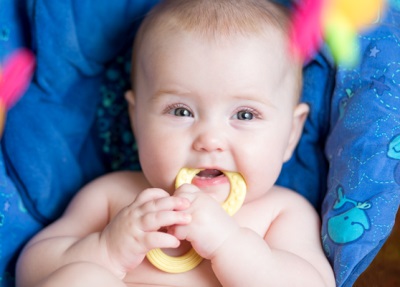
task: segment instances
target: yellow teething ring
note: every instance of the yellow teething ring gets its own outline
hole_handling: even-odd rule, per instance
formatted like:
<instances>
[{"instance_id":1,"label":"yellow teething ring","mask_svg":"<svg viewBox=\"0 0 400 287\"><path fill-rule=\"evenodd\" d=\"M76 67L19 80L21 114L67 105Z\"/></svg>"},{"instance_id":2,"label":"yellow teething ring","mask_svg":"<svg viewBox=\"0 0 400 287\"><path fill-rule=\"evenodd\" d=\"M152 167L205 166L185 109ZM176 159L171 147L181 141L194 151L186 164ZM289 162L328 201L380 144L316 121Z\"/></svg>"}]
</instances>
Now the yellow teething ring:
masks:
<instances>
[{"instance_id":1,"label":"yellow teething ring","mask_svg":"<svg viewBox=\"0 0 400 287\"><path fill-rule=\"evenodd\" d=\"M175 257L167 255L160 249L154 249L148 252L146 256L149 261L156 267L164 272L173 273L182 273L191 270L200 264L203 259L192 247L188 252L181 256ZM240 173L223 171L225 175L229 179L231 188L228 196L222 205L223 209L231 216L237 212L243 204L246 194L246 185L244 180ZM175 186L177 188L186 183L191 183L195 175L201 171L200 169L196 169L182 168L179 172L176 179Z\"/></svg>"}]
</instances>

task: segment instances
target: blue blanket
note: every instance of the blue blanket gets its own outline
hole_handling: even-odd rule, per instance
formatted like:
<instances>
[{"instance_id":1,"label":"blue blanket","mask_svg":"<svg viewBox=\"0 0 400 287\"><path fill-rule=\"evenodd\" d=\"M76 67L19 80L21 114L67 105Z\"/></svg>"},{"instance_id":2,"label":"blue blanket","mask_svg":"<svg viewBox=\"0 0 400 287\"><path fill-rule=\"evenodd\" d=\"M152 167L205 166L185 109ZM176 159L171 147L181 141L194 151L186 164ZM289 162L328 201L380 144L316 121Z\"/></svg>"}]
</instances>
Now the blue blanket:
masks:
<instances>
[{"instance_id":1,"label":"blue blanket","mask_svg":"<svg viewBox=\"0 0 400 287\"><path fill-rule=\"evenodd\" d=\"M137 27L143 16L158 0L119 0L65 1L43 0L2 0L0 14L0 60L20 46L30 47L37 56L37 68L32 84L25 95L9 113L0 152L0 286L13 286L15 262L23 244L38 231L60 215L71 198L83 184L106 172L123 169L140 169L134 139L130 131L123 94L129 86L129 69L130 47ZM304 134L293 157L284 167L278 183L296 190L307 198L320 211L323 223L321 235L325 250L334 268L338 286L352 286L357 277L369 264L390 233L399 204L400 182L400 73L400 25L399 5L394 0L391 9L373 30L360 36L362 59L360 65L351 70L334 67L328 49L323 49L304 69L304 83L303 100L311 105L311 114L306 124Z\"/></svg>"}]
</instances>

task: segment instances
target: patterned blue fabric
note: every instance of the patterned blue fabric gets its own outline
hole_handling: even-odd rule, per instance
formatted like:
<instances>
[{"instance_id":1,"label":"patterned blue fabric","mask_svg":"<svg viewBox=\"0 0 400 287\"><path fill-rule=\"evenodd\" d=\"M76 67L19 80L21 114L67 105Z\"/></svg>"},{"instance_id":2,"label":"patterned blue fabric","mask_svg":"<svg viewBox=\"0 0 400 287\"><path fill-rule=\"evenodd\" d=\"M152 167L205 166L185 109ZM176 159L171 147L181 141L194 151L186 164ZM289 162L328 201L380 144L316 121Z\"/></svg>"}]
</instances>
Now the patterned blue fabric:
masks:
<instances>
[{"instance_id":1,"label":"patterned blue fabric","mask_svg":"<svg viewBox=\"0 0 400 287\"><path fill-rule=\"evenodd\" d=\"M72 0L59 1L49 0L0 0L0 60L19 46L28 46L36 52L38 65L33 83L24 97L10 112L1 144L0 157L0 286L13 286L15 261L22 245L35 233L60 215L70 199L81 186L100 174L113 170L140 169L135 142L131 132L123 93L129 86L130 48L134 33L141 18L158 0L90 0L86 1ZM392 10L382 21L378 28L361 37L363 56L360 66L352 70L335 69L327 50L322 50L304 69L303 100L311 106L311 112L299 145L290 161L284 165L278 183L296 190L307 198L321 213L323 221L322 236L324 247L335 270L338 286L351 286L357 277L368 265L386 239L392 227L399 204L400 174L400 110L399 95L400 72L399 1L392 0Z\"/></svg>"},{"instance_id":2,"label":"patterned blue fabric","mask_svg":"<svg viewBox=\"0 0 400 287\"><path fill-rule=\"evenodd\" d=\"M331 167L328 178L328 192L324 200L322 208L323 221L322 236L325 250L334 266L338 286L352 286L355 280L370 263L390 233L394 224L394 219L400 203L400 13L399 6L393 5L391 10L385 15L378 27L360 37L362 60L359 66L352 69L339 68L336 77L336 84L332 99L330 123L331 128L326 147L326 155Z\"/></svg>"}]
</instances>

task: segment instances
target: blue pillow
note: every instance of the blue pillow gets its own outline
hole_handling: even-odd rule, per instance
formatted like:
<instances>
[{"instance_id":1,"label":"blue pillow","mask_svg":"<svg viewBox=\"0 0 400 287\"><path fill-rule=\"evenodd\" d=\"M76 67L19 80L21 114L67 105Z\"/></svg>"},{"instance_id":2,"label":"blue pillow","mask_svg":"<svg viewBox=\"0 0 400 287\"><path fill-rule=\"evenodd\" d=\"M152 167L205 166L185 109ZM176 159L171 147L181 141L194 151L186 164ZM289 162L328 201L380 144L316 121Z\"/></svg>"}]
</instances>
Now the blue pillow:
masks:
<instances>
[{"instance_id":1,"label":"blue pillow","mask_svg":"<svg viewBox=\"0 0 400 287\"><path fill-rule=\"evenodd\" d=\"M368 266L391 232L400 201L400 34L400 14L397 6L392 6L391 10L381 19L379 24L370 31L360 36L362 58L359 65L353 69L339 68L336 74L336 83L331 102L330 129L325 152L329 161L328 188L322 207L322 238L325 250L335 269L337 286L352 286L356 279Z\"/></svg>"}]
</instances>

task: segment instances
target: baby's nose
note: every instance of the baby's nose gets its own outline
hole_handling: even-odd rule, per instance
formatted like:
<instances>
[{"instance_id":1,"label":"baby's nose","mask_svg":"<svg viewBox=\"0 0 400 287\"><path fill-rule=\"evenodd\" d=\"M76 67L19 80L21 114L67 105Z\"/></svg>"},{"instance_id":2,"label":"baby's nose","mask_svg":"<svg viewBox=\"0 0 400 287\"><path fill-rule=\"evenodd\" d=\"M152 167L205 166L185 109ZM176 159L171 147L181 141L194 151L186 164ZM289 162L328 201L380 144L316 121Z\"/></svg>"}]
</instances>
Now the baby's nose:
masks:
<instances>
[{"instance_id":1,"label":"baby's nose","mask_svg":"<svg viewBox=\"0 0 400 287\"><path fill-rule=\"evenodd\" d=\"M200 131L197 135L194 140L193 145L194 150L201 152L221 152L226 150L227 146L226 131L222 128L212 127L208 127L210 128L205 128Z\"/></svg>"}]
</instances>

